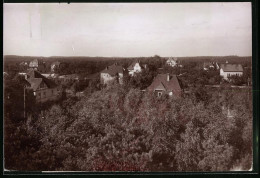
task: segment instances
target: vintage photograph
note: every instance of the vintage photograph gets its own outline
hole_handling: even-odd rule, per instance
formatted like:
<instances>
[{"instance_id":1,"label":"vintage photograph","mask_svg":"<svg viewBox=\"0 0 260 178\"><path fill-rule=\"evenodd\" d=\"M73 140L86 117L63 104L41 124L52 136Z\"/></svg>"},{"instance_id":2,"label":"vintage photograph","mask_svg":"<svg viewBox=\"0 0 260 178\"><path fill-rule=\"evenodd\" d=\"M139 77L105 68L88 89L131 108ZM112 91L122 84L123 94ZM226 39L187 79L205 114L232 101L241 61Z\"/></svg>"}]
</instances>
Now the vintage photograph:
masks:
<instances>
[{"instance_id":1,"label":"vintage photograph","mask_svg":"<svg viewBox=\"0 0 260 178\"><path fill-rule=\"evenodd\" d=\"M252 8L250 2L209 3L3 3L3 10L3 125L3 157L4 171L59 171L108 172L190 172L252 171L253 167L252 50Z\"/></svg>"}]
</instances>

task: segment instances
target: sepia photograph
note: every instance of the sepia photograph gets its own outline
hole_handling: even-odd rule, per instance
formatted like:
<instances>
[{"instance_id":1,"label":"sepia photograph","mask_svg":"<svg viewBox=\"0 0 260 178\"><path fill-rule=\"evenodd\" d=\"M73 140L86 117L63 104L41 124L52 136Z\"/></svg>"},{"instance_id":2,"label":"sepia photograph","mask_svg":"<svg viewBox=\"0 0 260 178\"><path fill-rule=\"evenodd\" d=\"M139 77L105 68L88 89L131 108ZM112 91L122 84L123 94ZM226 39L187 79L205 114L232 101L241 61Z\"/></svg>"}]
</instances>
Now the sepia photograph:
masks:
<instances>
[{"instance_id":1,"label":"sepia photograph","mask_svg":"<svg viewBox=\"0 0 260 178\"><path fill-rule=\"evenodd\" d=\"M248 2L232 2L170 3L3 3L3 160L4 172L27 172L31 171L44 172L69 172L73 171L90 172L228 172L253 171L253 101L252 78L252 4Z\"/></svg>"}]
</instances>

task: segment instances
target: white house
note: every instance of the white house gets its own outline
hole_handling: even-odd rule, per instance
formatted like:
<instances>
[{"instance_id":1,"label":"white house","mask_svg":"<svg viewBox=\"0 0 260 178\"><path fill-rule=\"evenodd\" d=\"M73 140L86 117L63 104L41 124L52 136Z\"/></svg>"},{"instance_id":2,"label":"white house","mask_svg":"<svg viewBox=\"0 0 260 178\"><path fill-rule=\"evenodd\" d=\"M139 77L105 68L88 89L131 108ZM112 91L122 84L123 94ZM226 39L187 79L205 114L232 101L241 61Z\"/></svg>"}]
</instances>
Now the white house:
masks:
<instances>
[{"instance_id":1,"label":"white house","mask_svg":"<svg viewBox=\"0 0 260 178\"><path fill-rule=\"evenodd\" d=\"M221 76L226 80L227 80L229 76L236 75L240 76L243 75L243 68L241 64L221 64L220 67L220 76Z\"/></svg>"},{"instance_id":2,"label":"white house","mask_svg":"<svg viewBox=\"0 0 260 178\"><path fill-rule=\"evenodd\" d=\"M117 65L117 63L116 63L112 65L107 67L102 71L100 73L100 80L102 84L107 84L112 81L115 80L119 80L117 81L121 84L123 84L123 72L124 70L122 66Z\"/></svg>"},{"instance_id":3,"label":"white house","mask_svg":"<svg viewBox=\"0 0 260 178\"><path fill-rule=\"evenodd\" d=\"M53 62L51 65L51 72L55 72L55 68L58 68L60 66L60 62L56 61L57 62Z\"/></svg>"},{"instance_id":4,"label":"white house","mask_svg":"<svg viewBox=\"0 0 260 178\"><path fill-rule=\"evenodd\" d=\"M166 62L166 64L172 67L178 66L177 65L177 58L169 58Z\"/></svg>"},{"instance_id":5,"label":"white house","mask_svg":"<svg viewBox=\"0 0 260 178\"><path fill-rule=\"evenodd\" d=\"M130 77L131 76L132 76L136 73L138 73L142 71L142 68L139 62L134 62L127 68L129 72Z\"/></svg>"}]
</instances>

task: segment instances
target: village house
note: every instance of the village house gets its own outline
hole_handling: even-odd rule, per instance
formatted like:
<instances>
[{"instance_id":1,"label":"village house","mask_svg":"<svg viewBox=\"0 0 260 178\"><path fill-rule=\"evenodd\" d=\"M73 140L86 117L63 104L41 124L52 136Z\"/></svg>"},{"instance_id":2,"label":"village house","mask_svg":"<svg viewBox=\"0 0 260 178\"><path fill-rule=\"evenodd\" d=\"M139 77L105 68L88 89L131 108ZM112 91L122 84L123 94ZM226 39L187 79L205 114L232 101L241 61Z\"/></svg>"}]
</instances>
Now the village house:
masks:
<instances>
[{"instance_id":1,"label":"village house","mask_svg":"<svg viewBox=\"0 0 260 178\"><path fill-rule=\"evenodd\" d=\"M60 62L56 61L57 62L53 62L51 65L51 72L55 72L55 69L59 68L60 64Z\"/></svg>"},{"instance_id":2,"label":"village house","mask_svg":"<svg viewBox=\"0 0 260 178\"><path fill-rule=\"evenodd\" d=\"M211 69L215 69L218 70L219 68L219 64L218 66L217 62L204 62L203 65L203 70L207 70L206 71Z\"/></svg>"},{"instance_id":3,"label":"village house","mask_svg":"<svg viewBox=\"0 0 260 178\"><path fill-rule=\"evenodd\" d=\"M158 74L154 79L152 83L147 89L147 90L151 92L155 92L157 96L161 96L163 94L167 94L170 96L174 95L175 96L180 97L183 91L181 87L181 85L176 75L164 74Z\"/></svg>"},{"instance_id":4,"label":"village house","mask_svg":"<svg viewBox=\"0 0 260 178\"><path fill-rule=\"evenodd\" d=\"M177 65L177 58L172 58L171 56L166 62L166 64L172 67L178 66Z\"/></svg>"},{"instance_id":5,"label":"village house","mask_svg":"<svg viewBox=\"0 0 260 178\"><path fill-rule=\"evenodd\" d=\"M138 73L142 71L142 69L146 68L147 67L146 64L142 65L141 65L139 61L135 62L134 62L127 68L130 76L134 76L135 73Z\"/></svg>"},{"instance_id":6,"label":"village house","mask_svg":"<svg viewBox=\"0 0 260 178\"><path fill-rule=\"evenodd\" d=\"M228 77L236 75L238 76L242 76L243 74L243 68L241 64L231 64L225 63L227 64L221 64L220 67L220 76L222 76L226 81L228 78Z\"/></svg>"},{"instance_id":7,"label":"village house","mask_svg":"<svg viewBox=\"0 0 260 178\"><path fill-rule=\"evenodd\" d=\"M30 87L33 91L34 95L36 98L36 102L43 102L50 101L58 99L59 93L59 86L56 85L52 80L48 79L42 75L37 71L33 70L31 70L25 75L25 79L30 83Z\"/></svg>"},{"instance_id":8,"label":"village house","mask_svg":"<svg viewBox=\"0 0 260 178\"><path fill-rule=\"evenodd\" d=\"M31 69L40 71L41 72L45 71L46 67L46 66L45 62L39 61L37 60L39 59L35 59L29 63L29 69L27 70L31 70Z\"/></svg>"},{"instance_id":9,"label":"village house","mask_svg":"<svg viewBox=\"0 0 260 178\"><path fill-rule=\"evenodd\" d=\"M58 76L58 80L66 82L75 81L79 81L79 76L76 74L69 74L67 75L62 75Z\"/></svg>"},{"instance_id":10,"label":"village house","mask_svg":"<svg viewBox=\"0 0 260 178\"><path fill-rule=\"evenodd\" d=\"M59 75L57 74L52 74L54 73L50 74L40 74L47 78L52 79L57 79Z\"/></svg>"},{"instance_id":11,"label":"village house","mask_svg":"<svg viewBox=\"0 0 260 178\"><path fill-rule=\"evenodd\" d=\"M214 67L214 63L212 62L204 62L203 65L203 70L208 70L216 68Z\"/></svg>"},{"instance_id":12,"label":"village house","mask_svg":"<svg viewBox=\"0 0 260 178\"><path fill-rule=\"evenodd\" d=\"M38 69L39 65L39 61L36 59L35 59L29 63L29 68L36 70Z\"/></svg>"},{"instance_id":13,"label":"village house","mask_svg":"<svg viewBox=\"0 0 260 178\"><path fill-rule=\"evenodd\" d=\"M124 68L121 66L117 65L117 63L116 63L112 65L107 67L103 70L100 73L100 78L101 84L107 84L112 81L115 80L119 80L117 81L121 84L123 84L123 76Z\"/></svg>"}]
</instances>

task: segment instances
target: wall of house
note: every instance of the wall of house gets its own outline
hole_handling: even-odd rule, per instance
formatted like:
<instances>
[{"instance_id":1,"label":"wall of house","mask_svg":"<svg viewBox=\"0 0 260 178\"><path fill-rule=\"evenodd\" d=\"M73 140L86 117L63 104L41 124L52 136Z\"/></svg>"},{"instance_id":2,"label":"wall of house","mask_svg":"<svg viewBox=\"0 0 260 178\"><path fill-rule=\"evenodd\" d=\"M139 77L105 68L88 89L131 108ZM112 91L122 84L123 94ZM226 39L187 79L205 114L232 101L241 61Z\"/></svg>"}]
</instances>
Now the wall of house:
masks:
<instances>
[{"instance_id":1,"label":"wall of house","mask_svg":"<svg viewBox=\"0 0 260 178\"><path fill-rule=\"evenodd\" d=\"M176 66L177 64L177 62L173 60L168 60L167 63L169 65L172 67Z\"/></svg>"},{"instance_id":2,"label":"wall of house","mask_svg":"<svg viewBox=\"0 0 260 178\"><path fill-rule=\"evenodd\" d=\"M110 74L106 73L102 73L100 74L101 76L101 82L102 84L106 84L115 79L115 77L112 77Z\"/></svg>"},{"instance_id":3,"label":"wall of house","mask_svg":"<svg viewBox=\"0 0 260 178\"><path fill-rule=\"evenodd\" d=\"M101 83L103 84L107 84L117 78L115 77L114 77L107 73L101 73L100 75L101 79ZM119 73L119 83L122 84L123 84L123 73Z\"/></svg>"},{"instance_id":4,"label":"wall of house","mask_svg":"<svg viewBox=\"0 0 260 178\"><path fill-rule=\"evenodd\" d=\"M243 76L243 72L226 72L222 70L224 69L220 69L220 76L224 76L223 77L226 81L228 78L228 76L237 75L241 76L242 74Z\"/></svg>"},{"instance_id":5,"label":"wall of house","mask_svg":"<svg viewBox=\"0 0 260 178\"><path fill-rule=\"evenodd\" d=\"M122 84L123 84L123 73L119 73L119 83Z\"/></svg>"},{"instance_id":6,"label":"wall of house","mask_svg":"<svg viewBox=\"0 0 260 178\"><path fill-rule=\"evenodd\" d=\"M36 97L36 102L41 102L52 101L58 99L58 98L60 91L58 88L58 87L54 88L49 88L37 89L39 90L35 91Z\"/></svg>"},{"instance_id":7,"label":"wall of house","mask_svg":"<svg viewBox=\"0 0 260 178\"><path fill-rule=\"evenodd\" d=\"M135 72L136 73L141 72L142 68L141 70L141 67L139 63L136 63L133 70L129 70L129 75L133 76Z\"/></svg>"}]
</instances>

